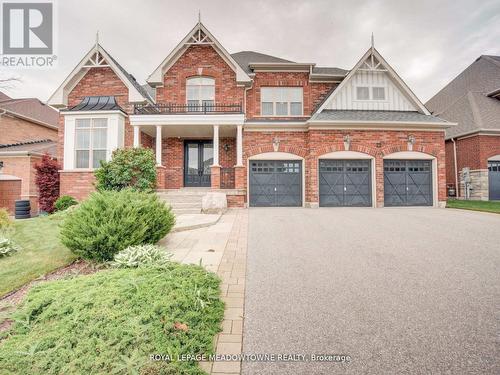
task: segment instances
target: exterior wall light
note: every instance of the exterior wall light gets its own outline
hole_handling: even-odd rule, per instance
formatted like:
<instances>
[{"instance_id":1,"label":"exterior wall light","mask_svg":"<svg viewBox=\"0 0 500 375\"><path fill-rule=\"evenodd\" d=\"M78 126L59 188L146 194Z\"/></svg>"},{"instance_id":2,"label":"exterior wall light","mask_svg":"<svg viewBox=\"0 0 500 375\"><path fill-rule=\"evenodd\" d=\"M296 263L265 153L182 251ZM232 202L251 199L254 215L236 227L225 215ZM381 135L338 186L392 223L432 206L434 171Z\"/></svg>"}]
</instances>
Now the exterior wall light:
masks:
<instances>
[{"instance_id":1,"label":"exterior wall light","mask_svg":"<svg viewBox=\"0 0 500 375\"><path fill-rule=\"evenodd\" d=\"M273 146L274 152L278 152L280 144L280 139L276 137L273 140Z\"/></svg>"},{"instance_id":2,"label":"exterior wall light","mask_svg":"<svg viewBox=\"0 0 500 375\"><path fill-rule=\"evenodd\" d=\"M413 145L415 144L416 140L414 135L410 134L407 139L408 143L408 151L412 151L413 149Z\"/></svg>"},{"instance_id":3,"label":"exterior wall light","mask_svg":"<svg viewBox=\"0 0 500 375\"><path fill-rule=\"evenodd\" d=\"M348 134L343 137L344 147L344 149L347 151L349 151L351 142L351 138Z\"/></svg>"},{"instance_id":4,"label":"exterior wall light","mask_svg":"<svg viewBox=\"0 0 500 375\"><path fill-rule=\"evenodd\" d=\"M223 145L224 152L225 150L226 154L230 149L230 145L226 143Z\"/></svg>"}]
</instances>

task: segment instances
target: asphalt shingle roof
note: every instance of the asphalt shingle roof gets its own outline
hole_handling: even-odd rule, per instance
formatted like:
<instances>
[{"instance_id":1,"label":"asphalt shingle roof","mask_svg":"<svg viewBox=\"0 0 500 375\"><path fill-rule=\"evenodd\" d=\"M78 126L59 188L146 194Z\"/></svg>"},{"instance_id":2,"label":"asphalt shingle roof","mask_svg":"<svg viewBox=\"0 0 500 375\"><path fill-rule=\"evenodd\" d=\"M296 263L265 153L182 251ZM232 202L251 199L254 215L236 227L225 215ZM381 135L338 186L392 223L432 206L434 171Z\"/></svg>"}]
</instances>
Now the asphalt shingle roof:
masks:
<instances>
[{"instance_id":1,"label":"asphalt shingle roof","mask_svg":"<svg viewBox=\"0 0 500 375\"><path fill-rule=\"evenodd\" d=\"M341 76L345 76L349 71L344 69L333 67L313 67L312 73L315 74L335 75Z\"/></svg>"},{"instance_id":2,"label":"asphalt shingle roof","mask_svg":"<svg viewBox=\"0 0 500 375\"><path fill-rule=\"evenodd\" d=\"M47 153L52 156L56 158L57 150L57 142L49 139L45 139L39 140L21 142L13 144L6 144L0 145L0 155L4 152L21 152L38 153L43 154Z\"/></svg>"},{"instance_id":3,"label":"asphalt shingle roof","mask_svg":"<svg viewBox=\"0 0 500 375\"><path fill-rule=\"evenodd\" d=\"M27 98L13 99L2 93L0 94L0 108L21 116L25 118L32 119L38 122L53 126L58 127L59 116L58 112L51 107L43 103L36 98Z\"/></svg>"},{"instance_id":4,"label":"asphalt shingle roof","mask_svg":"<svg viewBox=\"0 0 500 375\"><path fill-rule=\"evenodd\" d=\"M332 121L369 121L392 122L421 122L442 123L446 123L446 121L431 115L427 115L414 111L409 112L403 111L381 111L359 110L324 110L318 114L315 120Z\"/></svg>"},{"instance_id":5,"label":"asphalt shingle roof","mask_svg":"<svg viewBox=\"0 0 500 375\"><path fill-rule=\"evenodd\" d=\"M230 54L233 58L247 74L252 72L249 66L250 63L293 63L293 61L288 60L281 58L265 54L252 51L241 51L236 53Z\"/></svg>"},{"instance_id":6,"label":"asphalt shingle roof","mask_svg":"<svg viewBox=\"0 0 500 375\"><path fill-rule=\"evenodd\" d=\"M449 121L457 122L458 125L446 130L446 138L472 133L480 129L500 129L500 100L487 97L487 94L500 88L500 56L482 55L426 103L426 107L434 114Z\"/></svg>"}]
</instances>

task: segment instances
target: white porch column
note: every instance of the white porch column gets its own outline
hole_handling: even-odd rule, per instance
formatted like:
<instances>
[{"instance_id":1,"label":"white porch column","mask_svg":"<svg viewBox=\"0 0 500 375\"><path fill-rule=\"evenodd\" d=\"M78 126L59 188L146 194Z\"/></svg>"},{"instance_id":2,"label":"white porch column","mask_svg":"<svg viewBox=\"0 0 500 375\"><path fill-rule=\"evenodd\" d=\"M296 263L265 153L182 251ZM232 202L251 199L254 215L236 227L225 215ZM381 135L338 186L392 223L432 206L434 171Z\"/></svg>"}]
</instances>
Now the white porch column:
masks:
<instances>
[{"instance_id":1,"label":"white porch column","mask_svg":"<svg viewBox=\"0 0 500 375\"><path fill-rule=\"evenodd\" d=\"M214 125L213 128L213 165L215 166L219 166L219 125Z\"/></svg>"},{"instance_id":2,"label":"white porch column","mask_svg":"<svg viewBox=\"0 0 500 375\"><path fill-rule=\"evenodd\" d=\"M161 125L157 125L156 128L156 161L157 165L162 165L162 127Z\"/></svg>"},{"instance_id":3,"label":"white porch column","mask_svg":"<svg viewBox=\"0 0 500 375\"><path fill-rule=\"evenodd\" d=\"M140 127L138 126L133 126L133 147L137 148L138 147L140 146Z\"/></svg>"},{"instance_id":4,"label":"white porch column","mask_svg":"<svg viewBox=\"0 0 500 375\"><path fill-rule=\"evenodd\" d=\"M242 148L243 144L242 135L242 125L237 125L237 137L236 142L237 162L236 166L242 166L243 164L243 159Z\"/></svg>"}]
</instances>

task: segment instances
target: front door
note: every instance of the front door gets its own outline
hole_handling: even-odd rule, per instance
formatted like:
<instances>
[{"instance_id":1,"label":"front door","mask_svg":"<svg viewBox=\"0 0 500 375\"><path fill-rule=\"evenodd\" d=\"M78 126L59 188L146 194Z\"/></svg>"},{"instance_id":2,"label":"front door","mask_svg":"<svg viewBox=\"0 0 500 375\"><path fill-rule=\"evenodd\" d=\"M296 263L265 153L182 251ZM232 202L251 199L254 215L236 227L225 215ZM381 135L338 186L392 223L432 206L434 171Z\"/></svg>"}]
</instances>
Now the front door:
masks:
<instances>
[{"instance_id":1,"label":"front door","mask_svg":"<svg viewBox=\"0 0 500 375\"><path fill-rule=\"evenodd\" d=\"M210 176L211 172L211 166L213 163L213 148L212 141L185 141L184 180L184 187L211 187L211 181Z\"/></svg>"}]
</instances>

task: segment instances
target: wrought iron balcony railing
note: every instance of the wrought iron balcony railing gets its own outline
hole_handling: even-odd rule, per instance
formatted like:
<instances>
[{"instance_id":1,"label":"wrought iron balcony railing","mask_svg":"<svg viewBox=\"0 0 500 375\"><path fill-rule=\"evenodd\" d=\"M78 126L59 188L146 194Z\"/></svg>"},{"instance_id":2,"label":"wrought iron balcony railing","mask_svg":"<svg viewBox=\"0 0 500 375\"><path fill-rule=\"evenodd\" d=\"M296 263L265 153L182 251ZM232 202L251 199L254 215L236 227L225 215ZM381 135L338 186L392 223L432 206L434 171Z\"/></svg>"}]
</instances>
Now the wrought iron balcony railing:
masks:
<instances>
[{"instance_id":1,"label":"wrought iron balcony railing","mask_svg":"<svg viewBox=\"0 0 500 375\"><path fill-rule=\"evenodd\" d=\"M134 114L156 114L154 115L163 114L224 114L228 113L235 114L239 114L243 113L242 104L226 104L214 103L192 104L186 104L166 103L164 104L138 104L134 105Z\"/></svg>"}]
</instances>

